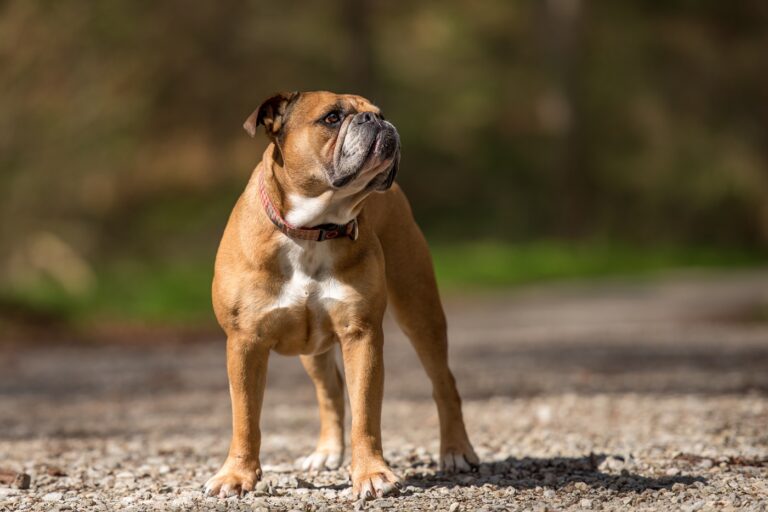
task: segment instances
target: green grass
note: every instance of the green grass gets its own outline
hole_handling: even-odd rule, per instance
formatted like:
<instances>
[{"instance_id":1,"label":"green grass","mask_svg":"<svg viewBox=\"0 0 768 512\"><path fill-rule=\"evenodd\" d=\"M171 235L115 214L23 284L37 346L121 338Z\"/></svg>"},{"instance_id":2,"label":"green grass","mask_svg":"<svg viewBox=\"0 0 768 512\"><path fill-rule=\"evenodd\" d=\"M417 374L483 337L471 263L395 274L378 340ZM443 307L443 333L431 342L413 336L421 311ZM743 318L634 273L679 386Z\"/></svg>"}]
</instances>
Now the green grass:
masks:
<instances>
[{"instance_id":1,"label":"green grass","mask_svg":"<svg viewBox=\"0 0 768 512\"><path fill-rule=\"evenodd\" d=\"M767 263L768 258L757 253L700 248L680 248L668 247L642 248L610 244L569 244L547 241L521 244L509 244L494 242L443 245L433 244L432 251L437 277L444 289L496 288L536 282L571 279L596 279L610 277L641 277L668 270L698 268L731 268L755 266Z\"/></svg>"},{"instance_id":2,"label":"green grass","mask_svg":"<svg viewBox=\"0 0 768 512\"><path fill-rule=\"evenodd\" d=\"M203 261L195 263L139 265L135 263L121 263L109 265L97 270L97 286L84 296L71 296L55 283L45 282L31 288L20 290L10 290L0 294L0 314L4 305L12 305L14 310L26 310L32 313L31 317L58 318L75 325L86 326L92 323L135 323L185 325L205 325L213 322L210 289L212 274L212 262Z\"/></svg>"},{"instance_id":3,"label":"green grass","mask_svg":"<svg viewBox=\"0 0 768 512\"><path fill-rule=\"evenodd\" d=\"M432 250L437 276L442 289L450 293L472 290L495 289L536 282L572 279L596 279L610 277L641 277L668 270L698 268L734 268L764 265L768 260L765 255L748 252L685 248L640 248L610 244L566 244L562 242L542 242L519 244L485 242L458 244L433 244ZM190 326L211 324L213 320L210 298L210 284L212 276L212 262L207 260L182 263L132 262L113 263L97 269L98 283L94 289L79 298L71 296L53 282L45 282L29 289L0 291L0 319L22 312L29 318L52 318L83 327L96 323L140 323Z\"/></svg>"}]
</instances>

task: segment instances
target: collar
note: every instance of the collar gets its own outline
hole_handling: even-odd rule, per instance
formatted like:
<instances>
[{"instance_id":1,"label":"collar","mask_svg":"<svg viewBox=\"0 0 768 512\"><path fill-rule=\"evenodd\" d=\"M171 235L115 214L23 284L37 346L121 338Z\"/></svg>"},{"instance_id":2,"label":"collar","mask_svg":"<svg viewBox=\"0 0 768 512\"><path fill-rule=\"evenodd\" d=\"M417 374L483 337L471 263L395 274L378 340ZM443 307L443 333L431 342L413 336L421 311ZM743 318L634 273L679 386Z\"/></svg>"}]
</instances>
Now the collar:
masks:
<instances>
[{"instance_id":1,"label":"collar","mask_svg":"<svg viewBox=\"0 0 768 512\"><path fill-rule=\"evenodd\" d=\"M296 227L286 221L272 202L266 189L264 175L264 171L260 171L258 177L259 195L266 214L275 226L283 233L291 238L314 241L324 241L334 239L343 236L347 237L354 241L358 239L358 222L356 218L346 224L341 225L337 224L324 224L313 227Z\"/></svg>"}]
</instances>

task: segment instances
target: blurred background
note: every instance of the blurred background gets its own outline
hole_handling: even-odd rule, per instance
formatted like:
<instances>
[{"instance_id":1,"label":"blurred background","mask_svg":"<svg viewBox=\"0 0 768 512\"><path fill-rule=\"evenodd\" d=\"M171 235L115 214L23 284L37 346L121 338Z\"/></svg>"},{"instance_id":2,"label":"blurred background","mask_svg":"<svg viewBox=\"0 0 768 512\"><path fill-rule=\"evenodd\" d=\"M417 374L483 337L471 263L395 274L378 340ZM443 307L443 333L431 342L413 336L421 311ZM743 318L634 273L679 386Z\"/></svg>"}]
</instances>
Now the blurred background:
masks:
<instances>
[{"instance_id":1,"label":"blurred background","mask_svg":"<svg viewBox=\"0 0 768 512\"><path fill-rule=\"evenodd\" d=\"M276 91L325 89L358 93L372 99L399 128L403 143L403 162L399 179L433 248L439 280L447 294L547 280L647 275L672 269L749 267L764 264L768 255L768 4L761 0L576 1L399 1L365 0L261 2L226 0L204 3L113 0L99 2L0 0L0 332L14 335L44 328L58 333L129 332L145 328L166 328L175 333L215 329L209 293L214 254L227 217L266 144L266 137L248 138L240 124L264 98Z\"/></svg>"}]
</instances>

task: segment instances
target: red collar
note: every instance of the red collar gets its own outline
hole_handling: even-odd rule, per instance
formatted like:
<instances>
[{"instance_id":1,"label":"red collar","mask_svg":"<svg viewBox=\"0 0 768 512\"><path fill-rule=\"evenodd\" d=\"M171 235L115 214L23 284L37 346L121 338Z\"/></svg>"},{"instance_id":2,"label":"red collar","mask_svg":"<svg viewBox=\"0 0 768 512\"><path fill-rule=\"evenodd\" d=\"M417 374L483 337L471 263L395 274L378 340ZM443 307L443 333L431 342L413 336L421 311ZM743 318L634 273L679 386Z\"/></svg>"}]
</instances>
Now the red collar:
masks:
<instances>
[{"instance_id":1,"label":"red collar","mask_svg":"<svg viewBox=\"0 0 768 512\"><path fill-rule=\"evenodd\" d=\"M260 171L258 178L259 194L263 207L268 217L277 228L283 233L290 237L297 239L315 241L324 241L334 239L343 236L347 237L354 241L358 238L358 223L356 218L346 224L341 225L337 224L325 224L314 227L296 227L287 222L282 216L271 200L267 191L264 178L264 172Z\"/></svg>"}]
</instances>

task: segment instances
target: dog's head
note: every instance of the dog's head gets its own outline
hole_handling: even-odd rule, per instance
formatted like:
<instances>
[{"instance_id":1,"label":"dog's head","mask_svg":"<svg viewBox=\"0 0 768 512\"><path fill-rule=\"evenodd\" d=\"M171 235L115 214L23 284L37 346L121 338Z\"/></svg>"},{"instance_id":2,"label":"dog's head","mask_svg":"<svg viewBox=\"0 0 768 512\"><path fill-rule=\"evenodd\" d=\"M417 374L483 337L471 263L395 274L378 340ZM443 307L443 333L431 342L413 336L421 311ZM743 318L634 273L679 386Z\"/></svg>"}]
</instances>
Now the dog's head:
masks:
<instances>
[{"instance_id":1,"label":"dog's head","mask_svg":"<svg viewBox=\"0 0 768 512\"><path fill-rule=\"evenodd\" d=\"M391 187L398 169L400 154L399 134L393 124L385 120L379 108L361 96L324 92L293 92L274 95L263 102L245 121L244 128L253 137L258 125L264 125L267 134L276 146L282 166L293 185L303 190L317 192L324 189L348 189L352 192L367 190L383 191Z\"/></svg>"}]
</instances>

